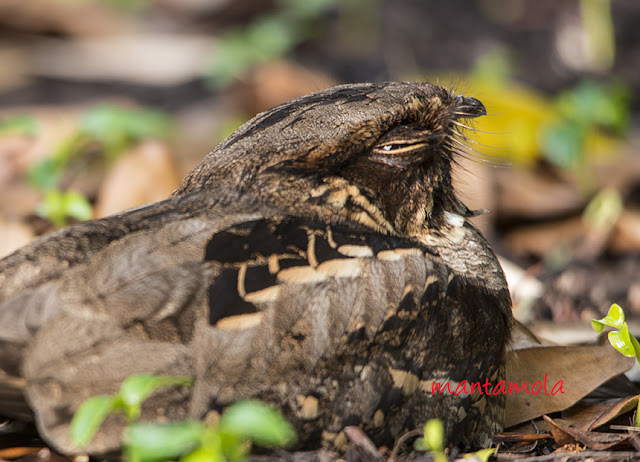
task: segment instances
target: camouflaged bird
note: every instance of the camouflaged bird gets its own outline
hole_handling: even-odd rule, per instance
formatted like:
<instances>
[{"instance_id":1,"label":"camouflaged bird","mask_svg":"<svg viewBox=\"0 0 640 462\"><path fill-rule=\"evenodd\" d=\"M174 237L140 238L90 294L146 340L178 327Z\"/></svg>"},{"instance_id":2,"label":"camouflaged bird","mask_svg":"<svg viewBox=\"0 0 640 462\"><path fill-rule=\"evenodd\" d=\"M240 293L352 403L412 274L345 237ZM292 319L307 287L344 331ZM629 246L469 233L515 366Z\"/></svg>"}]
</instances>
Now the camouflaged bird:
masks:
<instances>
[{"instance_id":1,"label":"camouflaged bird","mask_svg":"<svg viewBox=\"0 0 640 462\"><path fill-rule=\"evenodd\" d=\"M255 397L280 408L297 429L301 448L345 446L344 426L360 425L377 444L392 444L394 438L436 416L444 422L447 445L461 448L487 446L502 423L504 396L432 393L433 382L493 382L504 377L505 349L512 321L510 298L503 273L488 243L466 219L473 215L454 194L451 179L452 162L466 151L460 121L486 114L480 101L425 82L343 85L291 101L255 117L218 146L186 177L171 198L112 216L68 227L35 241L0 262L0 367L5 373L3 382L26 386L26 396L43 437L63 452L78 452L68 439L69 420L80 404L93 395L116 392L122 380L135 372L194 376L195 387L162 389L144 404L143 420L200 418L242 398ZM87 450L97 454L118 448L123 422L121 417L110 417Z\"/></svg>"}]
</instances>

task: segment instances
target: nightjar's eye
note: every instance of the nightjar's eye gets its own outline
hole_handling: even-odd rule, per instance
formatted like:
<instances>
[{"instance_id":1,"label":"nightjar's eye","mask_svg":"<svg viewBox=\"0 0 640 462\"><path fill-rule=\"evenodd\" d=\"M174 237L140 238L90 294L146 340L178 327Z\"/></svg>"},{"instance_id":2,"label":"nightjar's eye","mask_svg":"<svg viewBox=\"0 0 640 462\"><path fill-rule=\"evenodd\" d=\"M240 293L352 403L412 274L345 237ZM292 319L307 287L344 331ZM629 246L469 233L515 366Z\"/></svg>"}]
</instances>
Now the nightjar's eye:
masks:
<instances>
[{"instance_id":1,"label":"nightjar's eye","mask_svg":"<svg viewBox=\"0 0 640 462\"><path fill-rule=\"evenodd\" d=\"M417 141L400 141L396 142L392 141L388 141L380 144L374 147L373 150L375 153L391 155L399 155L413 152L424 147L428 145L428 143L424 141L420 140L421 141L415 140Z\"/></svg>"},{"instance_id":2,"label":"nightjar's eye","mask_svg":"<svg viewBox=\"0 0 640 462\"><path fill-rule=\"evenodd\" d=\"M399 149L403 147L403 145L399 144L387 144L389 145L384 145L381 149L384 151L390 151Z\"/></svg>"}]
</instances>

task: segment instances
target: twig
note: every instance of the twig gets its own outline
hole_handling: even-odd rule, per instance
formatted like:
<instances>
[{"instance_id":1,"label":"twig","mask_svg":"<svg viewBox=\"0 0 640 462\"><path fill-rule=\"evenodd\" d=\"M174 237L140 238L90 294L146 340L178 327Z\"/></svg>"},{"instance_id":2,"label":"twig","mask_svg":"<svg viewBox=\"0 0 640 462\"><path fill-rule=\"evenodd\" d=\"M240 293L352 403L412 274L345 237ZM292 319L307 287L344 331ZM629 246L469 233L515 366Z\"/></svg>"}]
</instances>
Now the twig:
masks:
<instances>
[{"instance_id":1,"label":"twig","mask_svg":"<svg viewBox=\"0 0 640 462\"><path fill-rule=\"evenodd\" d=\"M398 438L396 442L389 458L387 462L395 462L400 449L408 439L415 437L423 436L423 428L419 428L408 432L403 435L399 438Z\"/></svg>"}]
</instances>

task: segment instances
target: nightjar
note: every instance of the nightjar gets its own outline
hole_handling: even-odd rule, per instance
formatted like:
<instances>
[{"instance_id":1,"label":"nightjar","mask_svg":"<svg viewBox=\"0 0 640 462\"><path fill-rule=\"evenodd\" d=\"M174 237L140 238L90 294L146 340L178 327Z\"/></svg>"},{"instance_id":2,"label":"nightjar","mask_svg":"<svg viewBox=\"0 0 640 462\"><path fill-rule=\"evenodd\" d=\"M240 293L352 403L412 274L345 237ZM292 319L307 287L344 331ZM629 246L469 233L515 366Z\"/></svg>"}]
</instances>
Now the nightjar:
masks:
<instances>
[{"instance_id":1,"label":"nightjar","mask_svg":"<svg viewBox=\"0 0 640 462\"><path fill-rule=\"evenodd\" d=\"M68 439L69 421L80 404L93 395L116 392L122 380L135 372L194 376L195 387L160 389L144 404L142 420L200 418L243 398L258 398L279 408L298 430L300 448L345 446L344 426L359 425L378 444L392 444L394 438L436 416L444 422L447 445L463 448L487 446L501 425L505 397L476 393L433 393L433 383L494 382L504 377L505 350L512 322L510 297L503 273L488 243L467 220L473 214L454 194L450 172L457 156L466 154L461 121L486 114L480 101L425 82L343 85L297 99L256 116L209 153L168 199L101 219L72 226L43 237L0 261L0 383L25 395L43 437L63 452L78 452ZM111 416L87 450L93 454L117 449L124 420ZM0 397L0 414L19 415L16 403Z\"/></svg>"}]
</instances>

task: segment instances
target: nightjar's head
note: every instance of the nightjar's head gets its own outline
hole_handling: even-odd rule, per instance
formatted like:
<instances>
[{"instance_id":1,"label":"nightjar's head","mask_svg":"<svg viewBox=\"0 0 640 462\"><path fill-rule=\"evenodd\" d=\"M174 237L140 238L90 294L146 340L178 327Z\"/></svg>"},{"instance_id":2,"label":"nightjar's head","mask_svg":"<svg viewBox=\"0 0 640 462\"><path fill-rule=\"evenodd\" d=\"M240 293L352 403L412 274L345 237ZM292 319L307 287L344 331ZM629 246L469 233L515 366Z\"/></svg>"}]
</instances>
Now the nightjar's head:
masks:
<instances>
[{"instance_id":1,"label":"nightjar's head","mask_svg":"<svg viewBox=\"0 0 640 462\"><path fill-rule=\"evenodd\" d=\"M275 207L334 222L358 223L381 232L403 236L418 236L436 231L447 224L461 222L471 213L455 196L451 181L451 165L456 154L465 154L464 137L460 134L461 120L486 115L484 106L476 99L458 95L442 87L425 83L382 83L372 84L344 85L299 98L258 115L244 125L212 151L186 178L174 194L179 195L198 190L221 190L229 188L241 194L250 194Z\"/></svg>"}]
</instances>

